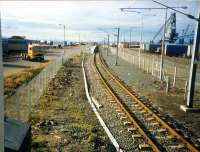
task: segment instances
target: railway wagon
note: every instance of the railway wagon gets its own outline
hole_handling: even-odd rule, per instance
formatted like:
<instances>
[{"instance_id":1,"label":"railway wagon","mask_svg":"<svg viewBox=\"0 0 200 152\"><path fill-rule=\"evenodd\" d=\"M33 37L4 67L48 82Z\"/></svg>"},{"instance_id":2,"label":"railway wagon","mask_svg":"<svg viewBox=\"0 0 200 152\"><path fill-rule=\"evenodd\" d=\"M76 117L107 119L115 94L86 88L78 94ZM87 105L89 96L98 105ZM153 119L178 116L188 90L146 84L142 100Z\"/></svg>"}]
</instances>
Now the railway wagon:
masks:
<instances>
[{"instance_id":1,"label":"railway wagon","mask_svg":"<svg viewBox=\"0 0 200 152\"><path fill-rule=\"evenodd\" d=\"M10 37L12 38L4 39L3 42L3 53L4 55L8 55L12 54L19 55L24 52L26 52L27 48L28 50L28 44L31 42L28 40L24 38L26 37L15 36Z\"/></svg>"}]
</instances>

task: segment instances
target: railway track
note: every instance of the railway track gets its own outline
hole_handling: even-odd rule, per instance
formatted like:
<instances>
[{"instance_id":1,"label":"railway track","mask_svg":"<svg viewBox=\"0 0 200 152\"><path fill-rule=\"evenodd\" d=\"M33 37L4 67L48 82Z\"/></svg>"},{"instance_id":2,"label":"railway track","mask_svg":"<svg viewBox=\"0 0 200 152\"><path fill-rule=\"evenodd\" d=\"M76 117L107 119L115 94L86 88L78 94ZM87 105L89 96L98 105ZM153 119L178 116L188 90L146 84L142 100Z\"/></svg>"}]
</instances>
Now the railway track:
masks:
<instances>
[{"instance_id":1,"label":"railway track","mask_svg":"<svg viewBox=\"0 0 200 152\"><path fill-rule=\"evenodd\" d=\"M198 152L198 149L190 143L182 136L178 132L168 125L165 121L160 118L158 114L157 114L144 104L137 95L130 91L116 78L112 74L102 60L99 54L94 54L94 64L93 68L96 73L95 77L101 82L101 86L109 95L110 96L108 100L117 114L119 119L127 129L128 132L131 133L131 137L133 140L133 145L136 145L138 151L154 151L159 152L157 151L165 152L163 151L174 152Z\"/></svg>"}]
</instances>

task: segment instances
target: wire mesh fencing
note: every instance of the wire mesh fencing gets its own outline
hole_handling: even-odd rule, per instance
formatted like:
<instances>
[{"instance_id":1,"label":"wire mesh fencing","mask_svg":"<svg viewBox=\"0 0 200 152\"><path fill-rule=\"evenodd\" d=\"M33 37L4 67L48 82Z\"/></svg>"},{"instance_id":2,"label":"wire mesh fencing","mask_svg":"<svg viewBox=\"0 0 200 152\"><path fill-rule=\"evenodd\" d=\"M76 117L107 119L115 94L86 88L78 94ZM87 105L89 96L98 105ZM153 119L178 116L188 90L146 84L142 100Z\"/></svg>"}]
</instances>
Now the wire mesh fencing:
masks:
<instances>
[{"instance_id":1,"label":"wire mesh fencing","mask_svg":"<svg viewBox=\"0 0 200 152\"><path fill-rule=\"evenodd\" d=\"M159 56L149 55L151 54L140 53L138 49L138 51L131 51L127 49L121 48L120 47L118 54L119 57L132 64L149 74L159 79L161 78L161 60ZM186 86L188 79L190 66L188 65L175 64L175 63L164 60L163 63L162 76L162 80L166 82L166 83L170 83L170 87L174 87L184 90L188 89L186 87ZM196 83L196 87L199 88L200 86L200 75L197 71ZM113 54L116 54L116 49L114 48L112 48L110 49Z\"/></svg>"},{"instance_id":2,"label":"wire mesh fencing","mask_svg":"<svg viewBox=\"0 0 200 152\"><path fill-rule=\"evenodd\" d=\"M11 96L9 96L5 97L5 115L8 117L13 118L27 122L31 116L31 110L32 106L38 104L39 100L39 99L43 93L47 88L49 83L51 80L56 74L58 70L59 70L65 59L62 57L58 57L60 58L55 59L50 62L46 68L45 68L36 76L30 81L28 83L24 83L23 85L16 89L15 93Z\"/></svg>"}]
</instances>

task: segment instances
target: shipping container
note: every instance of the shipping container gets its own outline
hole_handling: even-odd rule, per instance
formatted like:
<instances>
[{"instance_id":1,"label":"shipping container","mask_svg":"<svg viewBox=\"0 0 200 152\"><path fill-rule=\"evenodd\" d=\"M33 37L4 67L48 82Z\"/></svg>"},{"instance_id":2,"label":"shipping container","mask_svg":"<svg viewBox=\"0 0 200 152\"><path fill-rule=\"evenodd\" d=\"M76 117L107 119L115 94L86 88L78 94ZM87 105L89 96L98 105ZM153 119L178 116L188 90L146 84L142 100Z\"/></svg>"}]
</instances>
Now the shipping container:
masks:
<instances>
[{"instance_id":1,"label":"shipping container","mask_svg":"<svg viewBox=\"0 0 200 152\"><path fill-rule=\"evenodd\" d=\"M186 56L190 55L187 53L190 52L190 46L185 44L166 44L165 47L165 55L170 56Z\"/></svg>"}]
</instances>

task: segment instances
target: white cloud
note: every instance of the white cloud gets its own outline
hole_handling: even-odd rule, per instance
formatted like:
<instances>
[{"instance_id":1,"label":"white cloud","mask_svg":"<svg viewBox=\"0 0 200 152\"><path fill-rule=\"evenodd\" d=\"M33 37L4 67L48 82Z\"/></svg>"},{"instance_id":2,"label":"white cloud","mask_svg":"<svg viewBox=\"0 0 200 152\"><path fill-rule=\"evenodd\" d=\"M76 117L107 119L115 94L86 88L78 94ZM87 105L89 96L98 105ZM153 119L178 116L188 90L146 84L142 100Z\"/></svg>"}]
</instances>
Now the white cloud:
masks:
<instances>
[{"instance_id":1,"label":"white cloud","mask_svg":"<svg viewBox=\"0 0 200 152\"><path fill-rule=\"evenodd\" d=\"M118 26L122 27L127 28L131 26L140 26L140 15L133 13L124 13L120 12L120 7L148 7L150 6L159 7L158 5L146 0L147 1L143 1L138 1L75 1L76 2L68 1L5 1L1 1L0 4L2 15L3 30L2 31L4 35L14 35L22 33L30 38L34 38L49 39L49 38L62 39L62 29L57 25L60 23L67 25L68 35L77 35L80 33L85 37L89 38L91 36L92 38L96 35L91 33L99 28L97 27L105 27L112 28ZM154 17L144 17L144 31L149 29L155 31L163 24L164 12L162 11L146 11L146 13L158 14ZM190 2L179 0L175 1L171 0L170 1L164 0L162 1L170 4L170 5L174 4L179 5L186 5L190 7L195 7L195 3L190 1ZM180 16L181 21L178 19L179 23L184 22L185 18ZM188 13L194 12L193 8L188 9ZM75 39L75 36L71 36L71 38Z\"/></svg>"}]
</instances>

